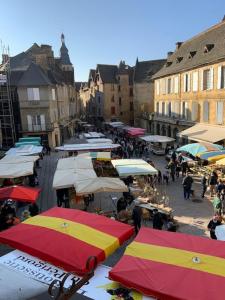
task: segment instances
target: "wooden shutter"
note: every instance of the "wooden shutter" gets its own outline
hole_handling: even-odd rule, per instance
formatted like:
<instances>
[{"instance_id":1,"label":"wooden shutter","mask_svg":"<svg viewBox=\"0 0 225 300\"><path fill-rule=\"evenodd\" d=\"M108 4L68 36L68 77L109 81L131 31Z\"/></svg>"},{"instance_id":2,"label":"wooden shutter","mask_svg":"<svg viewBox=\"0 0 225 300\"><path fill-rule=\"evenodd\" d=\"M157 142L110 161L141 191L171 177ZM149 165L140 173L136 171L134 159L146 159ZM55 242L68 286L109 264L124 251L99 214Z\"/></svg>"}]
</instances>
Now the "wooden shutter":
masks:
<instances>
[{"instance_id":1,"label":"wooden shutter","mask_svg":"<svg viewBox=\"0 0 225 300\"><path fill-rule=\"evenodd\" d=\"M203 106L203 122L208 122L209 120L209 102L208 101L204 101Z\"/></svg>"},{"instance_id":2,"label":"wooden shutter","mask_svg":"<svg viewBox=\"0 0 225 300\"><path fill-rule=\"evenodd\" d=\"M56 100L56 95L54 87L52 90L52 100Z\"/></svg>"},{"instance_id":3,"label":"wooden shutter","mask_svg":"<svg viewBox=\"0 0 225 300\"><path fill-rule=\"evenodd\" d=\"M210 89L213 89L214 85L214 70L212 66L210 69Z\"/></svg>"},{"instance_id":4,"label":"wooden shutter","mask_svg":"<svg viewBox=\"0 0 225 300\"><path fill-rule=\"evenodd\" d=\"M186 74L184 74L183 77L183 92L186 92Z\"/></svg>"},{"instance_id":5,"label":"wooden shutter","mask_svg":"<svg viewBox=\"0 0 225 300\"><path fill-rule=\"evenodd\" d=\"M190 92L191 90L191 73L188 73L187 77L188 75L188 87L187 91Z\"/></svg>"},{"instance_id":6,"label":"wooden shutter","mask_svg":"<svg viewBox=\"0 0 225 300\"><path fill-rule=\"evenodd\" d=\"M40 114L41 124L41 128L42 130L46 130L45 117L46 116L42 114L41 116Z\"/></svg>"},{"instance_id":7,"label":"wooden shutter","mask_svg":"<svg viewBox=\"0 0 225 300\"><path fill-rule=\"evenodd\" d=\"M193 72L192 81L192 89L194 92L198 91L198 72L196 71L197 72Z\"/></svg>"},{"instance_id":8,"label":"wooden shutter","mask_svg":"<svg viewBox=\"0 0 225 300\"><path fill-rule=\"evenodd\" d=\"M192 108L191 117L192 121L197 121L198 117L198 103L196 102L192 102Z\"/></svg>"},{"instance_id":9,"label":"wooden shutter","mask_svg":"<svg viewBox=\"0 0 225 300\"><path fill-rule=\"evenodd\" d=\"M32 100L39 101L40 99L39 88L33 88L33 92L34 98L33 96L34 99Z\"/></svg>"},{"instance_id":10,"label":"wooden shutter","mask_svg":"<svg viewBox=\"0 0 225 300\"><path fill-rule=\"evenodd\" d=\"M216 118L217 124L223 124L223 101L218 101L216 104L216 114L217 112Z\"/></svg>"},{"instance_id":11,"label":"wooden shutter","mask_svg":"<svg viewBox=\"0 0 225 300\"><path fill-rule=\"evenodd\" d=\"M203 72L205 71L201 70L200 73L200 90L203 90L204 88L204 79Z\"/></svg>"},{"instance_id":12,"label":"wooden shutter","mask_svg":"<svg viewBox=\"0 0 225 300\"><path fill-rule=\"evenodd\" d=\"M27 115L28 131L33 131L33 129L32 126L33 128L32 123L32 119L31 115Z\"/></svg>"},{"instance_id":13,"label":"wooden shutter","mask_svg":"<svg viewBox=\"0 0 225 300\"><path fill-rule=\"evenodd\" d=\"M30 101L34 100L33 88L27 88L27 97L28 101Z\"/></svg>"},{"instance_id":14,"label":"wooden shutter","mask_svg":"<svg viewBox=\"0 0 225 300\"><path fill-rule=\"evenodd\" d=\"M222 70L222 66L218 66L217 82L217 89L221 89L221 82Z\"/></svg>"}]
</instances>

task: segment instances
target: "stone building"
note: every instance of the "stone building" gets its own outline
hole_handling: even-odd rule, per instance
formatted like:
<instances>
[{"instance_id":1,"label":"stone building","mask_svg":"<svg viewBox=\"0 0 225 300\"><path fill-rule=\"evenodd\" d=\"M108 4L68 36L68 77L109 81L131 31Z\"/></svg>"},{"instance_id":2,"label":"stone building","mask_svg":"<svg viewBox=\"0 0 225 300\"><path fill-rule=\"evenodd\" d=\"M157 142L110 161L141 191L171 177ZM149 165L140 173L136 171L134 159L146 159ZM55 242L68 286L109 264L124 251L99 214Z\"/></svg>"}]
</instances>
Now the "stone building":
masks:
<instances>
[{"instance_id":1,"label":"stone building","mask_svg":"<svg viewBox=\"0 0 225 300\"><path fill-rule=\"evenodd\" d=\"M21 136L41 136L43 141L47 142L51 146L56 146L63 143L64 139L70 137L74 132L74 121L76 116L79 116L74 78L74 69L69 57L68 50L66 47L63 33L61 39L60 57L55 58L51 46L45 45L40 46L35 43L28 50L10 58L11 78L11 86L15 88L18 95L18 99L20 108L20 115L21 123L18 130Z\"/></svg>"},{"instance_id":2,"label":"stone building","mask_svg":"<svg viewBox=\"0 0 225 300\"><path fill-rule=\"evenodd\" d=\"M98 124L104 121L119 120L125 123L129 124L133 124L133 68L125 64L122 60L119 65L110 65L98 64L95 70L90 70L88 81L88 84L84 86L82 93L86 103L86 113L89 119L89 121Z\"/></svg>"},{"instance_id":3,"label":"stone building","mask_svg":"<svg viewBox=\"0 0 225 300\"><path fill-rule=\"evenodd\" d=\"M167 60L163 68L153 76L155 88L155 94L154 98L155 106L155 115L154 119L155 127L155 133L175 137L180 137L185 140L179 140L184 143L187 139L193 141L222 142L225 140L225 116L224 112L225 102L225 24L225 19L219 23L203 32L184 42L177 42L175 52L168 52Z\"/></svg>"},{"instance_id":4,"label":"stone building","mask_svg":"<svg viewBox=\"0 0 225 300\"><path fill-rule=\"evenodd\" d=\"M154 82L151 77L162 68L166 61L163 59L159 60L139 61L137 58L136 64L134 68L133 88L134 108L134 120L135 126L145 128L148 132L152 132L152 122L154 114Z\"/></svg>"}]
</instances>

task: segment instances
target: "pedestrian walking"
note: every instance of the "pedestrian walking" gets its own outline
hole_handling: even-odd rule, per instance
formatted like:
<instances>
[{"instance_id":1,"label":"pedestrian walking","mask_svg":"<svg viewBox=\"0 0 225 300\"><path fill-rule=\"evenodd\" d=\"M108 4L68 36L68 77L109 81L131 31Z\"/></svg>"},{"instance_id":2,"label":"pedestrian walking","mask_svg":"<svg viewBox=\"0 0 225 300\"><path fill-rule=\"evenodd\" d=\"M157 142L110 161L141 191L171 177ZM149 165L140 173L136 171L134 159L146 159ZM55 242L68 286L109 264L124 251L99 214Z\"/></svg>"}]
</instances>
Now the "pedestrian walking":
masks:
<instances>
[{"instance_id":1,"label":"pedestrian walking","mask_svg":"<svg viewBox=\"0 0 225 300\"><path fill-rule=\"evenodd\" d=\"M209 179L210 191L210 196L213 197L216 192L216 188L218 177L216 172L214 171L213 171Z\"/></svg>"},{"instance_id":2,"label":"pedestrian walking","mask_svg":"<svg viewBox=\"0 0 225 300\"><path fill-rule=\"evenodd\" d=\"M201 197L204 198L205 197L205 193L207 190L207 179L205 175L203 175L201 181L202 192Z\"/></svg>"},{"instance_id":3,"label":"pedestrian walking","mask_svg":"<svg viewBox=\"0 0 225 300\"><path fill-rule=\"evenodd\" d=\"M193 179L188 173L184 179L183 178L182 186L183 184L184 198L185 200L189 200L190 198L191 190L193 182Z\"/></svg>"}]
</instances>

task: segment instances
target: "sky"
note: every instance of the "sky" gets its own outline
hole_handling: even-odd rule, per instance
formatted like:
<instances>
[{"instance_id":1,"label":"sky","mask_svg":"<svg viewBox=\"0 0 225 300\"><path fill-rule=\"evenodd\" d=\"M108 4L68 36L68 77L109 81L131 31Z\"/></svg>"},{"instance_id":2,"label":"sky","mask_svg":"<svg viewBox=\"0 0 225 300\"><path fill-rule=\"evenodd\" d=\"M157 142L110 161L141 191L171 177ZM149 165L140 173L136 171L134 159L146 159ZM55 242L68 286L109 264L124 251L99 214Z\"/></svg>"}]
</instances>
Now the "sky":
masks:
<instances>
[{"instance_id":1,"label":"sky","mask_svg":"<svg viewBox=\"0 0 225 300\"><path fill-rule=\"evenodd\" d=\"M215 24L221 21L225 13L225 0L219 0L113 0L9 0L1 2L0 39L4 45L9 46L11 57L27 49L34 43L52 45L55 56L59 56L59 50L61 45L60 36L64 32L66 45L69 51L70 59L74 66L76 81L87 81L90 68L95 68L97 64L119 64L120 60L124 60L127 64L134 66L137 56L139 61L166 58L168 51L174 51L176 41L184 41Z\"/></svg>"}]
</instances>

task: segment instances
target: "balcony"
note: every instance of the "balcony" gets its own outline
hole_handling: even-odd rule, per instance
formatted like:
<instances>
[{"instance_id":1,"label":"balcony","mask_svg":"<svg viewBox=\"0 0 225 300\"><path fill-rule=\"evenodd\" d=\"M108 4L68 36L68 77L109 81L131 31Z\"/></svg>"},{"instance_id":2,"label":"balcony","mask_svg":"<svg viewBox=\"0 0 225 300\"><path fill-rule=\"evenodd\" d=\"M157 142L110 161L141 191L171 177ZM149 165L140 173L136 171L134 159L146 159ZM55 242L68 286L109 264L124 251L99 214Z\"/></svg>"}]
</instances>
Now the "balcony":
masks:
<instances>
[{"instance_id":1,"label":"balcony","mask_svg":"<svg viewBox=\"0 0 225 300\"><path fill-rule=\"evenodd\" d=\"M173 114L172 116L164 115L159 113L155 113L154 118L155 121L158 121L167 123L174 124L186 126L191 126L197 122L190 120L186 119L183 117L177 114Z\"/></svg>"},{"instance_id":2,"label":"balcony","mask_svg":"<svg viewBox=\"0 0 225 300\"><path fill-rule=\"evenodd\" d=\"M31 124L23 126L23 128L19 131L25 133L25 132L29 133L46 132L50 132L54 130L54 128L52 124L43 124L39 125L35 124Z\"/></svg>"},{"instance_id":3,"label":"balcony","mask_svg":"<svg viewBox=\"0 0 225 300\"><path fill-rule=\"evenodd\" d=\"M44 108L48 108L49 106L49 101L47 100L34 100L30 101L20 101L20 107L23 108L30 108L32 109L38 107Z\"/></svg>"}]
</instances>

